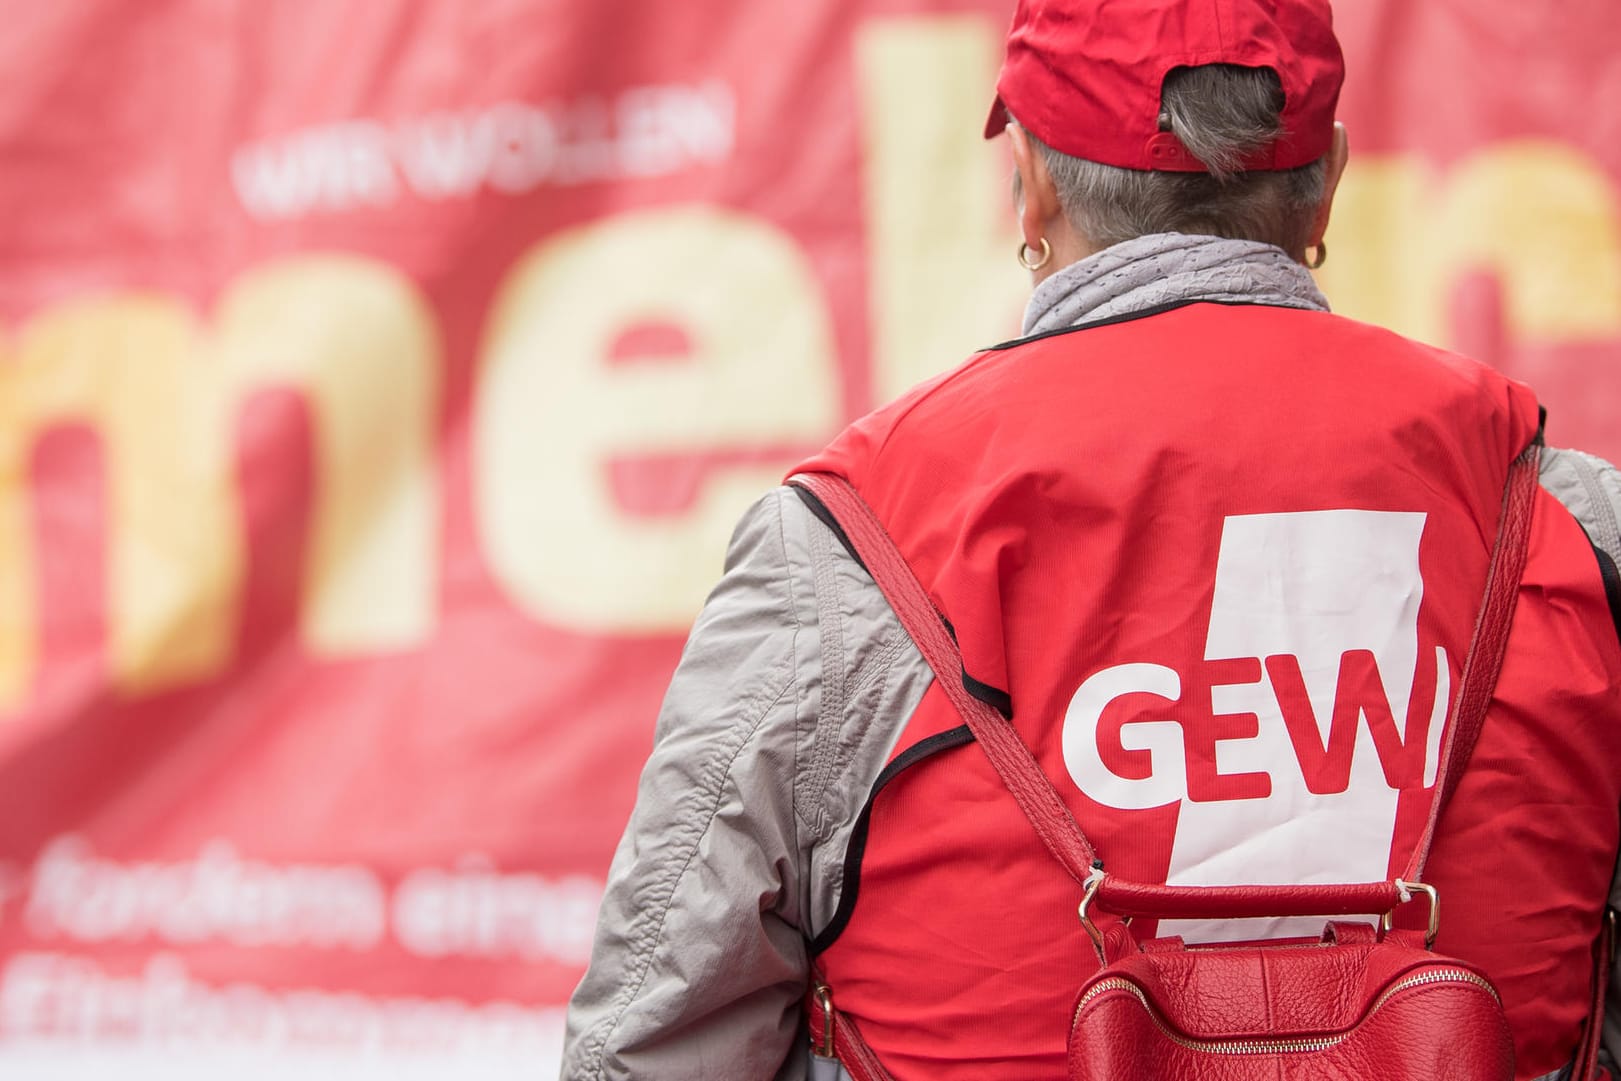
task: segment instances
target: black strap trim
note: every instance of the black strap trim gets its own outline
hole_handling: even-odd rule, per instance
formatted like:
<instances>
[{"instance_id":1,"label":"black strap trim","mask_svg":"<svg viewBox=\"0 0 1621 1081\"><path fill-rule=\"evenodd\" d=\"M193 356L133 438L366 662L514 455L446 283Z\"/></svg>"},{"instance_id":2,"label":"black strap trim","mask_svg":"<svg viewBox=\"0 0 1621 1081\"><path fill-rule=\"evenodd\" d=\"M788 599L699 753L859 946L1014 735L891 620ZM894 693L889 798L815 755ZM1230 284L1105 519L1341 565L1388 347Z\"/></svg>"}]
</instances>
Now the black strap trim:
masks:
<instances>
[{"instance_id":1,"label":"black strap trim","mask_svg":"<svg viewBox=\"0 0 1621 1081\"><path fill-rule=\"evenodd\" d=\"M830 922L810 943L811 955L818 955L830 947L843 931L852 917L860 886L861 866L867 842L871 811L878 794L900 773L928 757L973 742L972 733L965 724L921 740L891 761L878 776L854 825L844 862L842 885L838 906Z\"/></svg>"},{"instance_id":2,"label":"black strap trim","mask_svg":"<svg viewBox=\"0 0 1621 1081\"><path fill-rule=\"evenodd\" d=\"M1253 301L1191 298L1169 302L1134 311L1010 340L988 347L981 352L999 351L1009 349L1048 338L1139 320L1197 304L1212 304L1230 307L1244 307L1255 308L1266 307L1317 312L1315 308L1297 308L1292 305L1269 304Z\"/></svg>"},{"instance_id":3,"label":"black strap trim","mask_svg":"<svg viewBox=\"0 0 1621 1081\"><path fill-rule=\"evenodd\" d=\"M1013 716L1013 705L1010 693L977 680L964 670L962 677L963 686L971 696L995 709L1010 721Z\"/></svg>"},{"instance_id":4,"label":"black strap trim","mask_svg":"<svg viewBox=\"0 0 1621 1081\"><path fill-rule=\"evenodd\" d=\"M1609 552L1592 541L1591 535L1587 537L1599 569L1607 603L1618 640L1621 641L1621 569ZM1577 523L1586 536L1586 527L1582 526L1578 518Z\"/></svg>"},{"instance_id":5,"label":"black strap trim","mask_svg":"<svg viewBox=\"0 0 1621 1081\"><path fill-rule=\"evenodd\" d=\"M1621 570L1608 552L1594 544L1593 550L1598 563L1610 612L1619 640L1621 640Z\"/></svg>"},{"instance_id":6,"label":"black strap trim","mask_svg":"<svg viewBox=\"0 0 1621 1081\"><path fill-rule=\"evenodd\" d=\"M848 536L836 518L813 493L796 485L790 486L803 501L812 514L831 530L849 554L865 570L869 570L861 560ZM1010 693L975 679L964 670L962 677L964 687L971 695L998 710L1005 717L1011 720L1013 708ZM958 641L956 629L944 615L940 614L941 621L954 641Z\"/></svg>"},{"instance_id":7,"label":"black strap trim","mask_svg":"<svg viewBox=\"0 0 1621 1081\"><path fill-rule=\"evenodd\" d=\"M863 570L868 570L842 526L835 517L819 499L808 490L797 485L789 485L806 505L809 511L832 531L847 552Z\"/></svg>"}]
</instances>

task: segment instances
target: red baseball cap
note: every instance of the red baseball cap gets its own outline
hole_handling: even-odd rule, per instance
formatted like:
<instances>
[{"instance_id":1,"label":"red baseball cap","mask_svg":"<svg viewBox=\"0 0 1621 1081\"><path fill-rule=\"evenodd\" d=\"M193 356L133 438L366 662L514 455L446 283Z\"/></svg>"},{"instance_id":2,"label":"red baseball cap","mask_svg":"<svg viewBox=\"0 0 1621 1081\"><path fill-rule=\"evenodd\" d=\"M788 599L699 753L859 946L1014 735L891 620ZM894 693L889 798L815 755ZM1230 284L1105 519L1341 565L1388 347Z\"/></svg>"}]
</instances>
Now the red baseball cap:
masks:
<instances>
[{"instance_id":1,"label":"red baseball cap","mask_svg":"<svg viewBox=\"0 0 1621 1081\"><path fill-rule=\"evenodd\" d=\"M1246 169L1288 169L1314 162L1329 150L1344 66L1328 0L1018 0L985 137L1001 134L1012 115L1045 144L1072 156L1123 168L1183 172L1207 170L1171 132L1159 130L1162 83L1172 68L1220 63L1272 69L1280 79L1285 101L1281 119L1284 133L1269 147L1243 162Z\"/></svg>"}]
</instances>

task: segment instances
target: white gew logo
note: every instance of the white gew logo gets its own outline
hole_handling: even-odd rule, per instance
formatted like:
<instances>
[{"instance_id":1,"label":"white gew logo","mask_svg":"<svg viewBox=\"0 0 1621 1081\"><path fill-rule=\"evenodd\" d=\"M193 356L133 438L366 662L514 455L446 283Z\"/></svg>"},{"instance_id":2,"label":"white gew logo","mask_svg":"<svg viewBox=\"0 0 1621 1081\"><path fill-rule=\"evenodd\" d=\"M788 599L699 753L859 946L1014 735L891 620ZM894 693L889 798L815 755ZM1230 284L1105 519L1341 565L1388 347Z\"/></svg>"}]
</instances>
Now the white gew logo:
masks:
<instances>
[{"instance_id":1,"label":"white gew logo","mask_svg":"<svg viewBox=\"0 0 1621 1081\"><path fill-rule=\"evenodd\" d=\"M1189 672L1143 662L1117 664L1093 674L1075 691L1065 715L1062 752L1070 775L1087 797L1108 806L1131 810L1179 804L1168 882L1190 885L1372 881L1387 877L1399 791L1433 785L1451 689L1446 651L1419 648L1418 615L1423 593L1418 554L1425 514L1334 510L1229 517L1224 521L1204 661ZM1294 933L1305 928L1233 920L1207 926L1181 921L1164 931L1208 940Z\"/></svg>"}]
</instances>

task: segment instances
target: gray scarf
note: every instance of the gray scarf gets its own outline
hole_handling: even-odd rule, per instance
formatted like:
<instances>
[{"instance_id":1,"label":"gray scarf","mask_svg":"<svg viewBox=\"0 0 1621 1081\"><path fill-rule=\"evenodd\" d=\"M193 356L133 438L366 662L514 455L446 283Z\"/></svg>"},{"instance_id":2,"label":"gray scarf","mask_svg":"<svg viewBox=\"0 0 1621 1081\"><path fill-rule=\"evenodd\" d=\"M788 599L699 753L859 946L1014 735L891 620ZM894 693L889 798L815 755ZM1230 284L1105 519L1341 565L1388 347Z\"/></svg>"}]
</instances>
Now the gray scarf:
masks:
<instances>
[{"instance_id":1,"label":"gray scarf","mask_svg":"<svg viewBox=\"0 0 1621 1081\"><path fill-rule=\"evenodd\" d=\"M1024 316L1025 336L1061 329L1176 302L1202 300L1254 303L1326 311L1329 306L1307 270L1277 247L1258 242L1176 233L1144 235L1097 252L1051 275L1034 290Z\"/></svg>"}]
</instances>

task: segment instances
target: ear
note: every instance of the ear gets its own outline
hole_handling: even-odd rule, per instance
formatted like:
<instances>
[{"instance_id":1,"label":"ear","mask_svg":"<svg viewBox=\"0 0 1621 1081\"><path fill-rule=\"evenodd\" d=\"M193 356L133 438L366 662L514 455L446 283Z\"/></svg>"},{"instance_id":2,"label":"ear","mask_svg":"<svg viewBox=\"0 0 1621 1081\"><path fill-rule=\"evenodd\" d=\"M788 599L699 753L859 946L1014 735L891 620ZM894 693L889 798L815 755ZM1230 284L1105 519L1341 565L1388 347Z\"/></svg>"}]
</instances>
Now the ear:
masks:
<instances>
[{"instance_id":1,"label":"ear","mask_svg":"<svg viewBox=\"0 0 1621 1081\"><path fill-rule=\"evenodd\" d=\"M1335 121L1330 150L1325 156L1325 172L1323 197L1316 211L1307 246L1311 247L1323 242L1329 222L1332 202L1348 160L1348 142L1346 129L1342 123Z\"/></svg>"},{"instance_id":2,"label":"ear","mask_svg":"<svg viewBox=\"0 0 1621 1081\"><path fill-rule=\"evenodd\" d=\"M1056 222L1064 220L1056 189L1043 157L1020 125L1011 122L1007 128L1020 185L1021 199L1015 208L1024 242L1033 250L1039 249L1043 237L1055 243L1057 239L1053 234Z\"/></svg>"}]
</instances>

